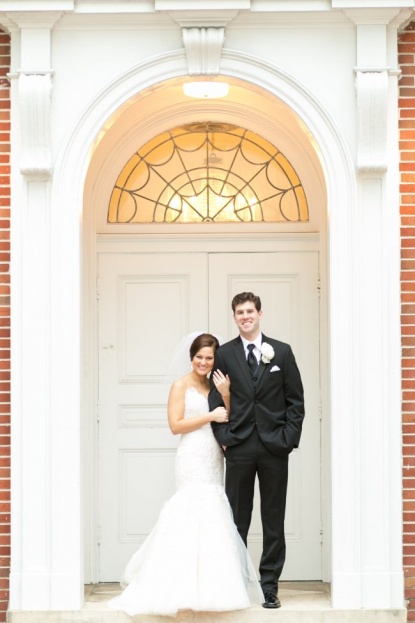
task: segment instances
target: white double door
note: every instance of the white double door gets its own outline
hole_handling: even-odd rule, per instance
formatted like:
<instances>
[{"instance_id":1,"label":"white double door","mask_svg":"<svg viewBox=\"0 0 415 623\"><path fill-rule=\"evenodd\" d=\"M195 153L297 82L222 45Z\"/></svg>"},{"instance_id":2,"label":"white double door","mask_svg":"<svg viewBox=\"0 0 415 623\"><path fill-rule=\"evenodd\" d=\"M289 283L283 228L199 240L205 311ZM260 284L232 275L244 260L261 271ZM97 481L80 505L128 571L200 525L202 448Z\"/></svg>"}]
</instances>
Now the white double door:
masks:
<instances>
[{"instance_id":1,"label":"white double door","mask_svg":"<svg viewBox=\"0 0 415 623\"><path fill-rule=\"evenodd\" d=\"M300 253L288 252L266 253L101 253L99 259L99 531L100 581L118 581L129 558L143 542L155 523L162 505L174 492L174 459L178 438L171 434L167 424L166 407L168 387L164 381L175 347L184 335L196 330L209 331L231 340L237 334L229 303L236 293L249 290L261 296L263 307L262 328L265 334L291 344L302 376L305 390L306 410L301 446L290 457L286 521L287 559L282 580L321 580L319 354L318 253L310 251ZM257 566L262 545L259 498L257 490L248 547Z\"/></svg>"}]
</instances>

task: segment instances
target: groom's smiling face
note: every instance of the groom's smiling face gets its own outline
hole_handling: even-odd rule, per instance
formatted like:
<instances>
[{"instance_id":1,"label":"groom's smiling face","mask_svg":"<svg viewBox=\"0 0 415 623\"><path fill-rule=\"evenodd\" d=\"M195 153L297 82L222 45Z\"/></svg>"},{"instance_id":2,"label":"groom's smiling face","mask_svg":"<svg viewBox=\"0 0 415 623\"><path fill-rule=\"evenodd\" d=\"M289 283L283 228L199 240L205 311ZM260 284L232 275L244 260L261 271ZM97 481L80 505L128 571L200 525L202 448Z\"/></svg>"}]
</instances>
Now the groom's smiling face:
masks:
<instances>
[{"instance_id":1,"label":"groom's smiling face","mask_svg":"<svg viewBox=\"0 0 415 623\"><path fill-rule=\"evenodd\" d=\"M240 334L249 341L253 341L260 334L260 320L262 316L262 311L257 311L254 303L249 301L236 306L234 314L234 320L238 327Z\"/></svg>"}]
</instances>

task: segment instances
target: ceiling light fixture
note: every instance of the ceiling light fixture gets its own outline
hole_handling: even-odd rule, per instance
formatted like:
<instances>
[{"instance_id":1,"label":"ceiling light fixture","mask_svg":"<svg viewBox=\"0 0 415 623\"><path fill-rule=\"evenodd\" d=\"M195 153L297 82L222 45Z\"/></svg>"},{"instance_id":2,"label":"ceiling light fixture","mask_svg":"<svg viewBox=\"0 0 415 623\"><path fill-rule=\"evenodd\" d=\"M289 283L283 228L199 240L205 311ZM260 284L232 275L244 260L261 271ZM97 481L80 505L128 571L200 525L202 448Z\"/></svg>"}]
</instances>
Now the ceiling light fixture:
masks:
<instances>
[{"instance_id":1,"label":"ceiling light fixture","mask_svg":"<svg viewBox=\"0 0 415 623\"><path fill-rule=\"evenodd\" d=\"M193 82L188 82L183 84L183 91L186 96L197 98L218 98L227 96L229 91L229 84L221 82L206 82L197 81Z\"/></svg>"}]
</instances>

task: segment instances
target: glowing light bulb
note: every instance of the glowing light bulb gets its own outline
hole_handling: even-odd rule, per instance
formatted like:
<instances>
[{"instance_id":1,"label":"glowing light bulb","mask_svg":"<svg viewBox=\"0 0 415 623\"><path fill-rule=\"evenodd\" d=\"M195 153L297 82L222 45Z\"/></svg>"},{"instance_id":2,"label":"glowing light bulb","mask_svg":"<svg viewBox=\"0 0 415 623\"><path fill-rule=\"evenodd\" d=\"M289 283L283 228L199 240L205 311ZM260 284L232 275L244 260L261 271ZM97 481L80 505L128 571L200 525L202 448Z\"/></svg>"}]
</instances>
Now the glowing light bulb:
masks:
<instances>
[{"instance_id":1,"label":"glowing light bulb","mask_svg":"<svg viewBox=\"0 0 415 623\"><path fill-rule=\"evenodd\" d=\"M183 90L185 95L189 97L200 98L218 98L227 96L229 91L229 83L207 81L209 82L196 81L194 82L188 82L183 84Z\"/></svg>"}]
</instances>

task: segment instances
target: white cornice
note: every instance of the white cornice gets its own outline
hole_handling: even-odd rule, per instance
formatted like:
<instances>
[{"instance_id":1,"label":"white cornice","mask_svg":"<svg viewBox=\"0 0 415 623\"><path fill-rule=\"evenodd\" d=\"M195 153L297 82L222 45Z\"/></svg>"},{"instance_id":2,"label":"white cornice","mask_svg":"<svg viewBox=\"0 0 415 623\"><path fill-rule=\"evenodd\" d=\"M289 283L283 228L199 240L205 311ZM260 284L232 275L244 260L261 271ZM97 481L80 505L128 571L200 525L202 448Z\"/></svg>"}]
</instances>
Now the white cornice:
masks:
<instances>
[{"instance_id":1,"label":"white cornice","mask_svg":"<svg viewBox=\"0 0 415 623\"><path fill-rule=\"evenodd\" d=\"M156 11L183 11L197 13L206 11L211 13L216 12L228 11L251 10L251 0L154 0L154 7Z\"/></svg>"},{"instance_id":2,"label":"white cornice","mask_svg":"<svg viewBox=\"0 0 415 623\"><path fill-rule=\"evenodd\" d=\"M177 11L168 10L168 15L183 28L207 28L211 27L216 28L224 28L238 15L238 11L234 10L217 10Z\"/></svg>"},{"instance_id":3,"label":"white cornice","mask_svg":"<svg viewBox=\"0 0 415 623\"><path fill-rule=\"evenodd\" d=\"M323 28L354 27L353 23L345 16L343 11L325 11L313 13L275 13L229 12L216 17L216 21L200 14L184 15L173 13L142 13L92 14L66 13L55 27L60 30L107 30L129 28L133 27L140 30L154 29L203 27L223 27L235 29L280 28Z\"/></svg>"},{"instance_id":4,"label":"white cornice","mask_svg":"<svg viewBox=\"0 0 415 623\"><path fill-rule=\"evenodd\" d=\"M294 12L272 13L260 12L250 13L244 12L239 14L228 27L233 29L282 28L292 28L301 29L349 27L355 26L343 11L321 11L309 13L305 12Z\"/></svg>"},{"instance_id":5,"label":"white cornice","mask_svg":"<svg viewBox=\"0 0 415 623\"><path fill-rule=\"evenodd\" d=\"M205 10L216 11L230 10L235 11L248 10L252 12L304 12L325 11L335 9L365 9L369 10L414 8L414 0L0 0L0 11L6 12L8 11L27 12L67 11L84 12L88 11L96 13L119 12L176 11L196 12Z\"/></svg>"},{"instance_id":6,"label":"white cornice","mask_svg":"<svg viewBox=\"0 0 415 623\"><path fill-rule=\"evenodd\" d=\"M401 10L397 18L390 22L389 26L395 27L399 30L404 29L413 18L414 14L414 7L406 9Z\"/></svg>"},{"instance_id":7,"label":"white cornice","mask_svg":"<svg viewBox=\"0 0 415 623\"><path fill-rule=\"evenodd\" d=\"M6 13L6 17L19 28L24 29L46 28L50 29L54 27L64 14L61 10L60 12L54 11L49 11L47 12L10 12Z\"/></svg>"},{"instance_id":8,"label":"white cornice","mask_svg":"<svg viewBox=\"0 0 415 623\"><path fill-rule=\"evenodd\" d=\"M10 19L6 13L0 13L0 27L10 33L18 31L18 27L16 23Z\"/></svg>"},{"instance_id":9,"label":"white cornice","mask_svg":"<svg viewBox=\"0 0 415 623\"><path fill-rule=\"evenodd\" d=\"M97 15L116 14L171 13L182 17L187 20L186 26L190 25L188 20L196 19L209 20L209 24L199 22L198 26L219 25L218 20L227 19L226 14L233 15L246 12L250 14L261 13L268 15L290 13L299 15L347 10L356 11L365 11L375 19L379 12L386 10L414 9L414 0L0 0L0 12L35 13L62 12L80 14L93 14Z\"/></svg>"},{"instance_id":10,"label":"white cornice","mask_svg":"<svg viewBox=\"0 0 415 623\"><path fill-rule=\"evenodd\" d=\"M332 0L332 7L339 9L362 9L371 10L377 12L383 9L400 9L414 6L413 0Z\"/></svg>"},{"instance_id":11,"label":"white cornice","mask_svg":"<svg viewBox=\"0 0 415 623\"><path fill-rule=\"evenodd\" d=\"M401 12L401 8L380 8L375 11L367 9L348 9L344 10L345 15L356 25L388 25L392 22L394 22Z\"/></svg>"},{"instance_id":12,"label":"white cornice","mask_svg":"<svg viewBox=\"0 0 415 623\"><path fill-rule=\"evenodd\" d=\"M154 13L124 14L107 14L103 15L66 13L56 26L56 30L93 31L97 31L108 30L106 31L129 29L133 28L136 30L153 30L173 29L178 30L179 26L167 13L163 14L158 14Z\"/></svg>"},{"instance_id":13,"label":"white cornice","mask_svg":"<svg viewBox=\"0 0 415 623\"><path fill-rule=\"evenodd\" d=\"M120 0L108 1L104 3L98 0L76 0L75 12L81 14L96 14L100 15L105 14L125 14L129 15L133 14L154 13L154 0Z\"/></svg>"},{"instance_id":14,"label":"white cornice","mask_svg":"<svg viewBox=\"0 0 415 623\"><path fill-rule=\"evenodd\" d=\"M408 20L414 8L414 0L117 0L0 0L0 23L8 32L20 27L29 28L53 27L59 22L58 28L71 30L91 28L95 30L133 26L140 29L173 27L177 24L182 28L234 28L238 29L263 28L292 28L342 27L360 24L382 24L399 27Z\"/></svg>"},{"instance_id":15,"label":"white cornice","mask_svg":"<svg viewBox=\"0 0 415 623\"><path fill-rule=\"evenodd\" d=\"M251 11L266 12L306 12L308 13L318 11L318 12L331 10L331 0L276 0L252 0L251 5Z\"/></svg>"},{"instance_id":16,"label":"white cornice","mask_svg":"<svg viewBox=\"0 0 415 623\"><path fill-rule=\"evenodd\" d=\"M0 11L9 12L17 12L21 13L26 12L41 12L45 13L51 11L70 11L74 10L75 4L74 0L0 0Z\"/></svg>"}]
</instances>

